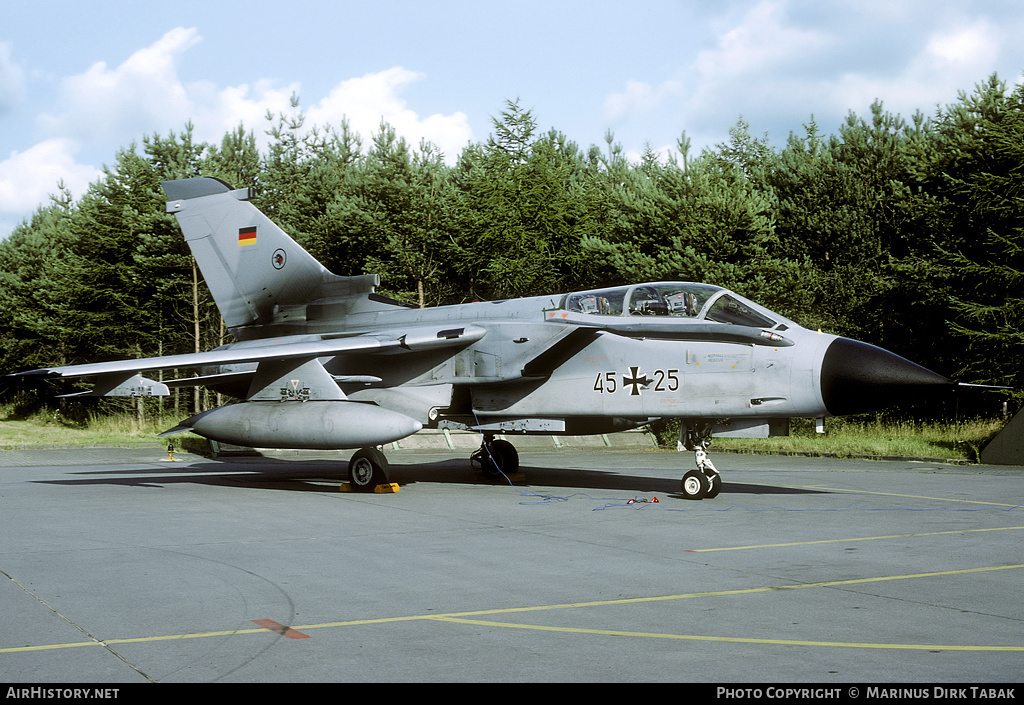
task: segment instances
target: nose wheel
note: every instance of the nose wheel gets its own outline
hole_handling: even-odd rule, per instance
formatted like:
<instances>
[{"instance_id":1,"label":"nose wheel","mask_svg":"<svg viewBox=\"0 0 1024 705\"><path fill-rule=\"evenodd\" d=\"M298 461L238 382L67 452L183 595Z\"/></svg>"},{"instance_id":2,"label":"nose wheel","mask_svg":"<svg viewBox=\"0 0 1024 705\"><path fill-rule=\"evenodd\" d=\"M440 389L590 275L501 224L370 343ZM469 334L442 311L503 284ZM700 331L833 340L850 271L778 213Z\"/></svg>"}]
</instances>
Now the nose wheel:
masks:
<instances>
[{"instance_id":1,"label":"nose wheel","mask_svg":"<svg viewBox=\"0 0 1024 705\"><path fill-rule=\"evenodd\" d=\"M686 473L681 480L681 492L685 498L695 500L717 497L721 490L722 484L721 476L708 456L706 449L710 446L712 423L690 423L682 422L680 428L678 450L689 450L694 452L696 468Z\"/></svg>"},{"instance_id":2,"label":"nose wheel","mask_svg":"<svg viewBox=\"0 0 1024 705\"><path fill-rule=\"evenodd\" d=\"M721 490L722 482L720 474L708 458L705 451L699 449L695 451L697 469L686 472L681 481L681 491L685 498L696 500L717 497Z\"/></svg>"}]
</instances>

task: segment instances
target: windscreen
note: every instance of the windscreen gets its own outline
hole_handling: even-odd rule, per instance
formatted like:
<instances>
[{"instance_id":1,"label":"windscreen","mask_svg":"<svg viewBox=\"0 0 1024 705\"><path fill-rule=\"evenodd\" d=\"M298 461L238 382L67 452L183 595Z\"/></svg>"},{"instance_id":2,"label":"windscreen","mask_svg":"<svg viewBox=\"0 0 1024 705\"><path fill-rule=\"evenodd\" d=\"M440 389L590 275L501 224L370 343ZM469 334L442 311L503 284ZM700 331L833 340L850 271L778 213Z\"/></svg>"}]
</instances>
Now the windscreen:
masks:
<instances>
[{"instance_id":1,"label":"windscreen","mask_svg":"<svg viewBox=\"0 0 1024 705\"><path fill-rule=\"evenodd\" d=\"M772 328L776 322L764 316L730 295L726 294L717 299L708 310L706 317L710 321L762 328Z\"/></svg>"}]
</instances>

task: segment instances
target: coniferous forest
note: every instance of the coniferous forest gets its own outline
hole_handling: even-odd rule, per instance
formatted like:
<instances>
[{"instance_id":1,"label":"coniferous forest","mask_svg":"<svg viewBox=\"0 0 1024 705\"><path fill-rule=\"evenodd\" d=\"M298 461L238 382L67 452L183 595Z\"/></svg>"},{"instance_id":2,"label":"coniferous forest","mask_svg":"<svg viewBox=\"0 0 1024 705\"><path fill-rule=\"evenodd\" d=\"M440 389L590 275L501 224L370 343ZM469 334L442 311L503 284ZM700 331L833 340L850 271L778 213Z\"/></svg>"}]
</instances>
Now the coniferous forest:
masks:
<instances>
[{"instance_id":1,"label":"coniferous forest","mask_svg":"<svg viewBox=\"0 0 1024 705\"><path fill-rule=\"evenodd\" d=\"M738 120L727 141L694 155L683 132L671 158L647 152L638 161L628 160L610 132L603 145L580 146L558 130L541 131L537 116L514 101L499 107L490 137L447 159L430 144L409 145L387 123L366 137L341 125L306 125L301 112L267 116L268 145L261 153L251 126L240 126L216 143L194 141L192 125L124 147L77 202L59 183L51 200L0 244L0 374L45 366L206 350L228 340L172 214L166 214L160 181L206 175L257 189L254 203L336 274L380 273L382 294L419 306L552 293L641 281L684 280L724 285L813 329L850 336L888 349L959 381L1024 387L1024 89L992 76L932 115L895 116L875 102L868 115L850 114L835 134L824 134L812 118L779 149ZM37 408L51 404L57 389L3 378L0 400ZM172 401L183 413L213 401L198 397Z\"/></svg>"}]
</instances>

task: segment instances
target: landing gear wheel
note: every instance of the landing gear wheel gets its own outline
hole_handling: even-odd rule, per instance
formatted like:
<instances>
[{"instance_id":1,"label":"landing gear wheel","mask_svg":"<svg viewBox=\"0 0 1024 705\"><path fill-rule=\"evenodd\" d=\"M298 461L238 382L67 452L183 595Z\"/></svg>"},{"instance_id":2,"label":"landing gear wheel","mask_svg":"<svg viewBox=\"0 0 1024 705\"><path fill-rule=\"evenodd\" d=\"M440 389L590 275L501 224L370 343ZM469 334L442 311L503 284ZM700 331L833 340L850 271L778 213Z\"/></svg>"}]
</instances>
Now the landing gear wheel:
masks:
<instances>
[{"instance_id":1,"label":"landing gear wheel","mask_svg":"<svg viewBox=\"0 0 1024 705\"><path fill-rule=\"evenodd\" d=\"M694 452L696 468L685 474L681 482L682 494L688 499L700 499L717 497L722 487L721 476L708 456L707 451L711 444L712 424L705 421L693 420L689 421L683 420L680 425L679 440L676 448L681 451L685 449Z\"/></svg>"},{"instance_id":2,"label":"landing gear wheel","mask_svg":"<svg viewBox=\"0 0 1024 705\"><path fill-rule=\"evenodd\" d=\"M507 475L518 472L519 466L519 460L518 453L513 444L508 441L500 439L490 440L486 438L480 448L471 457L471 461L476 465L488 476Z\"/></svg>"},{"instance_id":3,"label":"landing gear wheel","mask_svg":"<svg viewBox=\"0 0 1024 705\"><path fill-rule=\"evenodd\" d=\"M519 458L517 450L511 442L499 439L494 441L491 445L491 453L497 465L497 470L506 475L518 472L519 468Z\"/></svg>"},{"instance_id":4,"label":"landing gear wheel","mask_svg":"<svg viewBox=\"0 0 1024 705\"><path fill-rule=\"evenodd\" d=\"M362 492L372 492L377 485L385 484L389 481L388 477L389 465L383 453L375 448L364 448L357 451L352 457L349 463L348 470L350 483L355 490Z\"/></svg>"},{"instance_id":5,"label":"landing gear wheel","mask_svg":"<svg viewBox=\"0 0 1024 705\"><path fill-rule=\"evenodd\" d=\"M696 470L691 470L684 475L681 482L681 491L685 498L689 499L698 500L707 496L711 488L711 483L708 478L702 471Z\"/></svg>"}]
</instances>

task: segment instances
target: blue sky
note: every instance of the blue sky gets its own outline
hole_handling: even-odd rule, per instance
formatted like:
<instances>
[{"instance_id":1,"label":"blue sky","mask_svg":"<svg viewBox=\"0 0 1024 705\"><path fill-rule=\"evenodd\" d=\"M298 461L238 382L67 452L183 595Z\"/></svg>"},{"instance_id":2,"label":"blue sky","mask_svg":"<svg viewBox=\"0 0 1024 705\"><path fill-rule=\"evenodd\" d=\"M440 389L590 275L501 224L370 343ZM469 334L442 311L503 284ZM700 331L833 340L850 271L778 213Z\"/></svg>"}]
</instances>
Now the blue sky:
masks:
<instances>
[{"instance_id":1,"label":"blue sky","mask_svg":"<svg viewBox=\"0 0 1024 705\"><path fill-rule=\"evenodd\" d=\"M298 95L309 124L337 126L345 116L366 142L384 119L415 145L428 138L452 159L467 143L484 141L507 99L533 111L541 129L555 128L583 147L602 144L609 129L631 156L646 149L671 150L684 130L696 151L719 144L742 116L754 134L780 144L814 118L822 132L835 133L849 111L865 117L874 99L906 118L918 110L930 115L995 72L1012 85L1020 80L1024 66L1024 4L1017 0L756 0L516 1L409 0L349 1L181 0L165 3L0 0L0 239L65 184L77 198L121 149L147 135L180 131L190 119L199 138L215 142L240 123L262 138L267 112L289 111L289 96Z\"/></svg>"}]
</instances>

